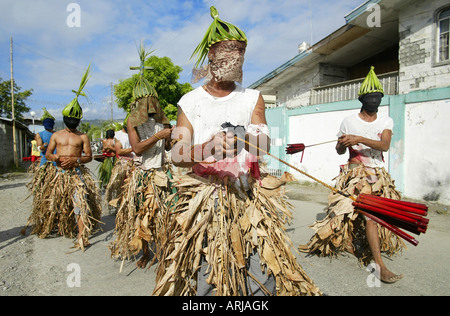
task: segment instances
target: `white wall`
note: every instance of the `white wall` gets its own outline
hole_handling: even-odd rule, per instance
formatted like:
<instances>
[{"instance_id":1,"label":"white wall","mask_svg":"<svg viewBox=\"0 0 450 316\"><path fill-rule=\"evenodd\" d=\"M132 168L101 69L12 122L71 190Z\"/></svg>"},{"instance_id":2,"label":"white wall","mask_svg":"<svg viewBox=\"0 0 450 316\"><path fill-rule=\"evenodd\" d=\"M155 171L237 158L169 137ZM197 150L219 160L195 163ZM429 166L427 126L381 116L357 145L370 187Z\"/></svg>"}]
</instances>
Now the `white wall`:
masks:
<instances>
[{"instance_id":1,"label":"white wall","mask_svg":"<svg viewBox=\"0 0 450 316\"><path fill-rule=\"evenodd\" d=\"M289 137L288 144L295 143L303 143L309 145L333 140L337 140L337 136L342 120L346 117L360 112L360 109L303 115L299 116L291 116L289 119ZM294 155L288 155L288 162L303 171L330 185L335 185L333 180L339 173L339 166L346 163L349 156L348 152L343 155L337 155L335 148L336 142L332 143L306 148L303 158L303 162L300 164L301 152ZM291 170L291 173L300 181L306 181L311 182L314 181L296 171ZM389 106L381 106L377 115L382 116L388 116ZM388 159L389 153L384 153L387 171L388 169Z\"/></svg>"},{"instance_id":2,"label":"white wall","mask_svg":"<svg viewBox=\"0 0 450 316\"><path fill-rule=\"evenodd\" d=\"M450 151L449 147L450 127L450 99L441 101L407 104L405 116L405 178L404 182L405 196L418 199L433 200L438 198L439 203L450 204Z\"/></svg>"}]
</instances>

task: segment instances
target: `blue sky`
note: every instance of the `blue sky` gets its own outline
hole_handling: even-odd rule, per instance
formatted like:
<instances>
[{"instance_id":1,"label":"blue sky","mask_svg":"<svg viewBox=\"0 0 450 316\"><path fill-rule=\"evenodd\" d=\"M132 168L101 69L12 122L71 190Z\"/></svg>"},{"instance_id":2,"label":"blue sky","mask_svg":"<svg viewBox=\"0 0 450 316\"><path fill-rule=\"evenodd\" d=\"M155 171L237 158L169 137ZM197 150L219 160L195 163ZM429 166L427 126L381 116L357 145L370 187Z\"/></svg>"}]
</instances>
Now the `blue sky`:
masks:
<instances>
[{"instance_id":1,"label":"blue sky","mask_svg":"<svg viewBox=\"0 0 450 316\"><path fill-rule=\"evenodd\" d=\"M81 98L85 119L110 119L111 83L115 84L133 74L128 67L139 65L136 44L143 40L146 47L155 50L154 54L160 57L167 56L177 65L183 68L179 83L190 82L193 61L188 60L212 20L209 14L209 8L212 4L218 9L221 19L236 25L245 31L249 40L244 67L244 86L250 85L296 55L298 45L304 41L314 44L346 23L344 16L366 1L363 0L211 0L67 0L0 0L0 79L10 80L10 38L13 37L14 49L14 80L23 90L32 88L34 91L27 104L40 117L45 106L58 120L65 105L73 99L72 89L77 89L82 75L90 62L93 66L90 79L85 89L89 97L89 103ZM66 20L73 12L66 10L70 3L78 3L80 10L80 27L69 27ZM114 119L123 119L124 113L114 105Z\"/></svg>"}]
</instances>

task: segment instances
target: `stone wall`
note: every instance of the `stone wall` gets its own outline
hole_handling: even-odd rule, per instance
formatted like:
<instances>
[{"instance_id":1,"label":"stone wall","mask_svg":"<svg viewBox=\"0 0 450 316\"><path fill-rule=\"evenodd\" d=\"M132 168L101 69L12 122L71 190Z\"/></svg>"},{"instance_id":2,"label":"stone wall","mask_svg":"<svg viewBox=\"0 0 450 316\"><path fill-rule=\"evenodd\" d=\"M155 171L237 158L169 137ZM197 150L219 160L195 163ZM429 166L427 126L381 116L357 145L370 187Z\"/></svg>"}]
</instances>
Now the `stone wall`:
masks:
<instances>
[{"instance_id":1,"label":"stone wall","mask_svg":"<svg viewBox=\"0 0 450 316\"><path fill-rule=\"evenodd\" d=\"M450 81L450 62L437 63L437 38L436 15L439 10L449 5L447 0L432 0L430 1L415 1L410 5L404 7L399 13L399 31L400 41L399 45L400 81L399 89L401 95L411 91L429 89L439 88L448 86Z\"/></svg>"}]
</instances>

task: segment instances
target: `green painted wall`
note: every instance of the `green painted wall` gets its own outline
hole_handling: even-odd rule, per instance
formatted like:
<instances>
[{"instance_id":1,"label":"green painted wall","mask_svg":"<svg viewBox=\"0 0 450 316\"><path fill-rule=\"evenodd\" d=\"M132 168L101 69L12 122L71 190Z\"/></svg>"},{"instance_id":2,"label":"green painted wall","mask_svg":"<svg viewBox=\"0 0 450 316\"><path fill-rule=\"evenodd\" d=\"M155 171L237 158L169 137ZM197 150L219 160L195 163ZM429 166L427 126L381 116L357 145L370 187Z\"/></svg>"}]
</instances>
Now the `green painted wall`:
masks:
<instances>
[{"instance_id":1,"label":"green painted wall","mask_svg":"<svg viewBox=\"0 0 450 316\"><path fill-rule=\"evenodd\" d=\"M273 155L282 159L285 159L285 152L286 144L288 140L288 117L286 113L287 111L285 107L278 107L276 108L270 108L266 110L266 118L270 131L272 142L270 153ZM285 166L275 159L268 157L263 158L268 161L268 168L273 169L285 171L286 170ZM281 143L281 146L274 146L275 139L279 139Z\"/></svg>"},{"instance_id":2,"label":"green painted wall","mask_svg":"<svg viewBox=\"0 0 450 316\"><path fill-rule=\"evenodd\" d=\"M403 192L404 184L404 151L406 104L411 103L416 103L450 99L450 87L443 88L417 91L411 92L405 95L386 95L382 101L381 106L389 106L389 114L394 121L394 126L393 135L389 152L389 172L394 180L396 178L396 187ZM344 101L317 105L292 109L288 109L283 106L266 110L266 117L271 131L275 128L275 133L270 137L281 137L283 145L278 147L272 146L270 153L286 161L285 149L289 141L289 117L294 116L335 111L343 111L361 108L361 103L357 100L350 100ZM285 171L289 168L270 157L269 168Z\"/></svg>"}]
</instances>

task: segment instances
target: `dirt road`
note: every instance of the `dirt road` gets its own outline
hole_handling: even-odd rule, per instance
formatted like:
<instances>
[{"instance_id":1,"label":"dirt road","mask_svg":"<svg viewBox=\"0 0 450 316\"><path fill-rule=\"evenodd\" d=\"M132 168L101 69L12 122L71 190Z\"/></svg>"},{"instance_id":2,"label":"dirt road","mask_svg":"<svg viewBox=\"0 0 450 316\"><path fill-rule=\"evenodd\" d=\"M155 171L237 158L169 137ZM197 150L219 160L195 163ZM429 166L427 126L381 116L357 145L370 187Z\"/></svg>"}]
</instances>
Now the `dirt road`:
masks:
<instances>
[{"instance_id":1,"label":"dirt road","mask_svg":"<svg viewBox=\"0 0 450 316\"><path fill-rule=\"evenodd\" d=\"M0 177L0 296L26 295L31 296L43 295L47 296L98 295L150 295L154 286L155 266L145 270L136 269L134 261L126 261L120 274L121 262L111 259L108 245L111 240L114 226L114 215L110 215L105 206L102 220L105 224L102 231L95 234L91 239L91 246L84 252L72 249L73 241L62 237L40 239L32 235L20 236L20 231L24 226L30 213L32 201L25 186L30 179L23 175L7 179ZM430 209L430 225L427 233L416 238L421 242L417 247L409 245L407 251L392 260L385 259L389 268L397 273L404 273L405 279L393 285L380 284L364 267L359 266L356 259L350 256L342 256L332 260L314 257L306 257L303 253L296 256L304 269L326 295L450 295L450 280L448 264L450 260L450 224L449 207L431 204ZM287 228L295 246L306 243L313 233L307 226L324 215L323 210L326 205L328 191L317 187L297 186L289 186L289 198L295 209L293 223ZM96 161L89 164L90 171L95 171Z\"/></svg>"}]
</instances>

